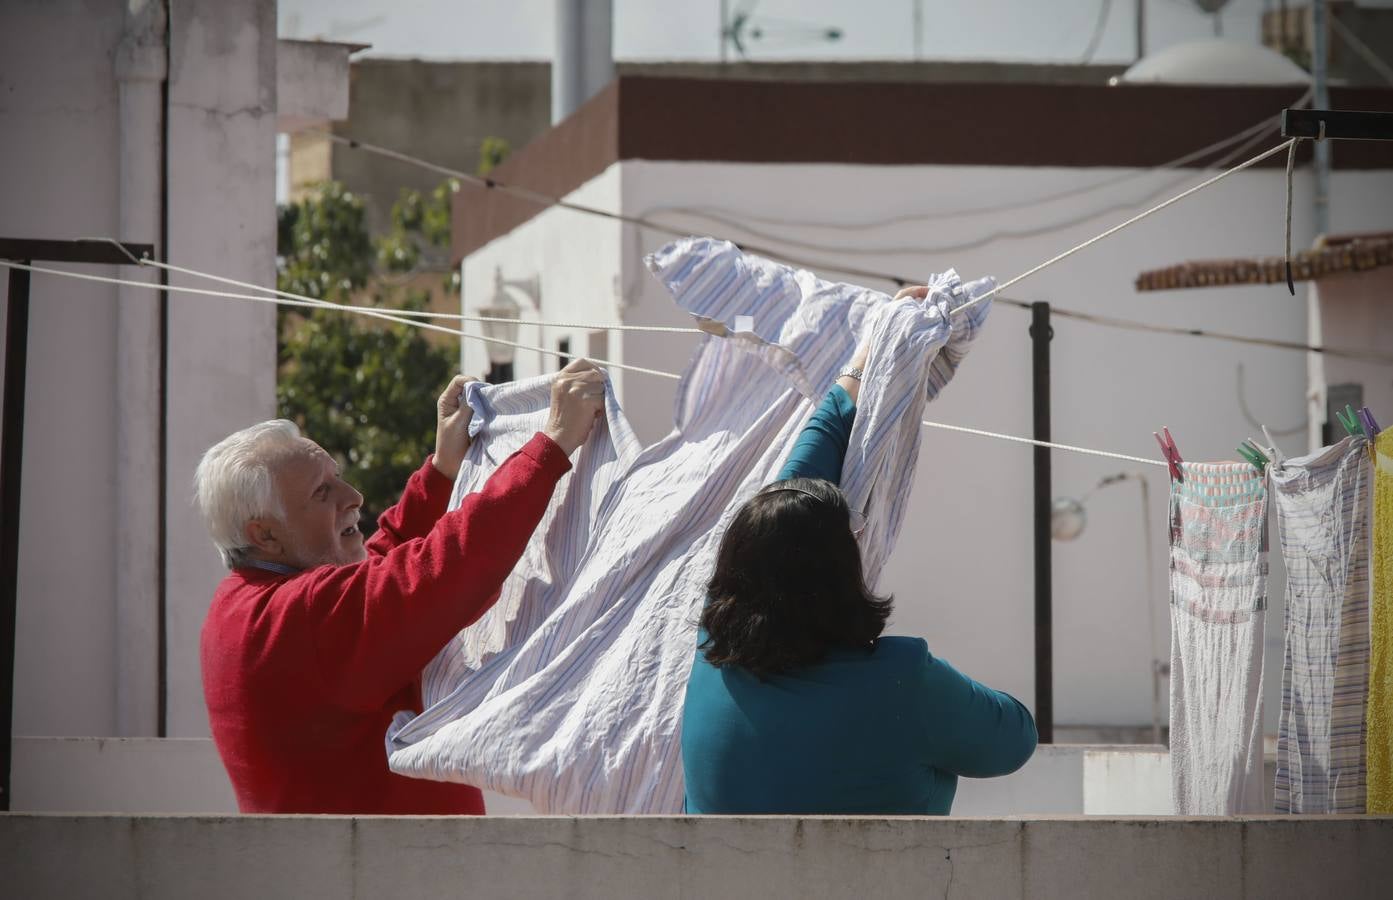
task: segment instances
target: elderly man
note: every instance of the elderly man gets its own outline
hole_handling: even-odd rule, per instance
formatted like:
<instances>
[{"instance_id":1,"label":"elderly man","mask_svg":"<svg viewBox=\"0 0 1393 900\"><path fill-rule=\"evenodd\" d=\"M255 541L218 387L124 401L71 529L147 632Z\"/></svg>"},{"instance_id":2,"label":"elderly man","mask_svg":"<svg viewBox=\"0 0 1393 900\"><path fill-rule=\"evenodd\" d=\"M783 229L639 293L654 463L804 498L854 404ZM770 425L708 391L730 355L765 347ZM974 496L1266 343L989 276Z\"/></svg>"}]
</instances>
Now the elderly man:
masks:
<instances>
[{"instance_id":1,"label":"elderly man","mask_svg":"<svg viewBox=\"0 0 1393 900\"><path fill-rule=\"evenodd\" d=\"M358 527L362 496L342 479L332 457L285 419L266 422L235 433L207 451L195 476L196 499L229 572L216 591L201 637L203 680L212 733L244 813L483 814L482 794L474 787L404 778L387 769L383 739L396 710L420 710L419 672L447 641L489 609L543 515L556 485L603 409L604 375L590 363L579 359L565 368L553 386L548 426L498 468L481 491L467 496L457 510L445 512L455 478L469 445L470 409L460 403L466 378L456 377L439 399L435 454L410 478L398 504L380 515L378 532L366 543Z\"/></svg>"}]
</instances>

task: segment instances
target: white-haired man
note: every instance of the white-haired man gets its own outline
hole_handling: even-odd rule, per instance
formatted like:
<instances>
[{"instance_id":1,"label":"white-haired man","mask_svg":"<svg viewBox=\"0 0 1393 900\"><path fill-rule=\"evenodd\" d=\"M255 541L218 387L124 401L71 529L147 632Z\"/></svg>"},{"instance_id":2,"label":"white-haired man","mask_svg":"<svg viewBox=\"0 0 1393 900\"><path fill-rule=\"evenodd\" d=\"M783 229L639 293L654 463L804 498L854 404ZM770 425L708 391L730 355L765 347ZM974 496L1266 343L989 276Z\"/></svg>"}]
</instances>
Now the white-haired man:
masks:
<instances>
[{"instance_id":1,"label":"white-haired man","mask_svg":"<svg viewBox=\"0 0 1393 900\"><path fill-rule=\"evenodd\" d=\"M549 424L452 512L445 512L454 481L469 445L470 409L460 403L466 379L457 376L439 398L435 454L410 478L399 503L379 516L377 533L366 543L357 526L362 496L342 479L331 456L286 420L268 421L233 434L207 451L195 476L196 499L229 572L217 590L203 628L201 646L204 690L214 738L243 812L393 814L482 814L482 795L473 787L403 778L387 770L383 741L394 712L420 708L419 672L447 641L491 606L548 505L556 483L570 467L568 456L585 440L603 408L604 375L590 363L579 359L566 367L553 385Z\"/></svg>"}]
</instances>

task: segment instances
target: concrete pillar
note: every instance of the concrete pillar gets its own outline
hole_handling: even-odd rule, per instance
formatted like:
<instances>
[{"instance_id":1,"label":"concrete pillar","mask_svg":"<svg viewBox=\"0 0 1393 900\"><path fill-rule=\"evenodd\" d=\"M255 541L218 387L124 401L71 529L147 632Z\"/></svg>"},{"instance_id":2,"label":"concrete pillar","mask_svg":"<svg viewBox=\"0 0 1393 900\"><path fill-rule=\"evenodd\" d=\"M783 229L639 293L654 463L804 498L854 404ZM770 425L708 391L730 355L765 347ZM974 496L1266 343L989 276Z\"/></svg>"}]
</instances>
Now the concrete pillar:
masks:
<instances>
[{"instance_id":1,"label":"concrete pillar","mask_svg":"<svg viewBox=\"0 0 1393 900\"><path fill-rule=\"evenodd\" d=\"M612 80L614 76L612 45L612 0L555 0L555 48L552 64L552 123L560 122Z\"/></svg>"},{"instance_id":2,"label":"concrete pillar","mask_svg":"<svg viewBox=\"0 0 1393 900\"><path fill-rule=\"evenodd\" d=\"M115 694L117 736L154 736L159 730L158 633L160 594L159 550L160 416L163 399L160 378L161 343L159 294L138 287L119 287L117 300L116 445L116 593L115 678L109 683ZM126 28L115 58L120 108L118 239L158 245L161 239L163 195L162 176L163 85L166 75L166 19L163 4L157 0L132 0L127 6ZM158 282L157 270L127 267L119 274L128 280Z\"/></svg>"},{"instance_id":3,"label":"concrete pillar","mask_svg":"<svg viewBox=\"0 0 1393 900\"><path fill-rule=\"evenodd\" d=\"M172 264L268 286L275 285L275 170L277 25L275 0L172 0L170 25L171 55L169 78L169 257ZM231 432L275 414L276 343L274 306L171 294L168 318L166 564L169 736L201 736L209 733L201 685L198 638L213 593L224 572L191 499L192 474L205 449ZM208 281L171 272L170 284L207 287Z\"/></svg>"}]
</instances>

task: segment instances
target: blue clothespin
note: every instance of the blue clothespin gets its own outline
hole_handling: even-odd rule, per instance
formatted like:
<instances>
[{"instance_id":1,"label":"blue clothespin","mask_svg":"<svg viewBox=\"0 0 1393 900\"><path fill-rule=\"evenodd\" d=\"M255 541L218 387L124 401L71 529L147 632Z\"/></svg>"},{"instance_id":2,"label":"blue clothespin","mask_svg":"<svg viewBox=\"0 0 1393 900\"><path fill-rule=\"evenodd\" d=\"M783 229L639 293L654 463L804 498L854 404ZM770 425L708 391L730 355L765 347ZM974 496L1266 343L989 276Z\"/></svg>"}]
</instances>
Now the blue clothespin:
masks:
<instances>
[{"instance_id":1,"label":"blue clothespin","mask_svg":"<svg viewBox=\"0 0 1393 900\"><path fill-rule=\"evenodd\" d=\"M1264 472L1269 462L1267 457L1250 437L1237 447L1237 452L1260 472Z\"/></svg>"},{"instance_id":2,"label":"blue clothespin","mask_svg":"<svg viewBox=\"0 0 1393 900\"><path fill-rule=\"evenodd\" d=\"M1358 411L1358 416L1368 438L1371 440L1375 439L1381 430L1373 416L1369 407L1365 406Z\"/></svg>"},{"instance_id":3,"label":"blue clothespin","mask_svg":"<svg viewBox=\"0 0 1393 900\"><path fill-rule=\"evenodd\" d=\"M1168 465L1172 479L1178 482L1184 482L1183 473L1180 465L1183 461L1168 428L1163 426L1164 440L1161 433L1152 432L1161 449L1163 457Z\"/></svg>"},{"instance_id":4,"label":"blue clothespin","mask_svg":"<svg viewBox=\"0 0 1393 900\"><path fill-rule=\"evenodd\" d=\"M1337 418L1346 431L1348 435L1362 435L1366 436L1358 417L1351 406L1347 404L1343 411L1336 410L1336 414Z\"/></svg>"}]
</instances>

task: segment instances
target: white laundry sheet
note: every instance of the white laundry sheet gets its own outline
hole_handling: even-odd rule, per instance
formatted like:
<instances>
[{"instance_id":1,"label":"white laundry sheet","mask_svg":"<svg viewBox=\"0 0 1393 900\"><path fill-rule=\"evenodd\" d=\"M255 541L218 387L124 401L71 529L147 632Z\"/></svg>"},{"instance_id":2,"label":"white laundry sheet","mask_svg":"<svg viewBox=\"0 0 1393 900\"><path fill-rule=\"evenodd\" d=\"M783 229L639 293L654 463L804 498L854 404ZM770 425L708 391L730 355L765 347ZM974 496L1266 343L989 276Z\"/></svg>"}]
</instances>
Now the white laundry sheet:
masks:
<instances>
[{"instance_id":1,"label":"white laundry sheet","mask_svg":"<svg viewBox=\"0 0 1393 900\"><path fill-rule=\"evenodd\" d=\"M400 713L387 737L390 768L403 775L463 783L530 800L539 813L679 813L684 794L680 747L683 696L695 649L696 623L720 538L736 507L776 476L805 422L864 332L874 336L841 483L851 504L868 515L861 542L868 585L874 586L899 530L915 471L923 405L949 381L988 315L989 300L949 317L947 312L991 289L989 278L964 285L953 271L931 278L928 302L897 301L877 291L819 280L812 274L743 254L731 243L692 238L672 243L648 258L649 267L684 309L726 336L705 336L679 385L673 432L649 448L641 448L611 395L604 422L578 455L495 608L443 649L423 674L424 713ZM456 483L454 506L542 425L546 412L551 376L509 385L471 385L467 396L480 431ZM753 331L734 332L736 316L752 316Z\"/></svg>"}]
</instances>

